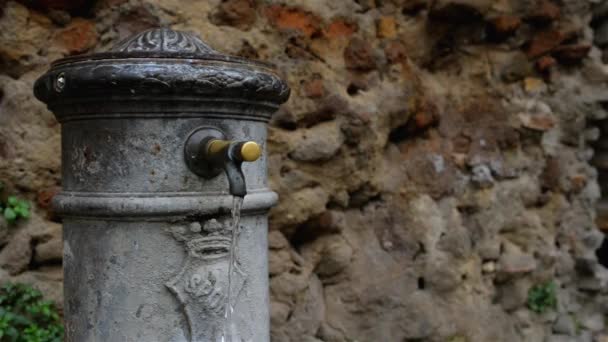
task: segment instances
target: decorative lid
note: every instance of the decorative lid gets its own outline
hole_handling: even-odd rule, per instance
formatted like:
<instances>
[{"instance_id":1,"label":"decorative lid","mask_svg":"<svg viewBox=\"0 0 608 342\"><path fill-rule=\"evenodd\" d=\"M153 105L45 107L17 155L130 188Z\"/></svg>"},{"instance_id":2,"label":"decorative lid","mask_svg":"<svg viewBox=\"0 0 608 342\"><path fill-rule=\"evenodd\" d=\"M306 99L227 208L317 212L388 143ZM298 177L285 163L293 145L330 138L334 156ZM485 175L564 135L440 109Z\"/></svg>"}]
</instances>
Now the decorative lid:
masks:
<instances>
[{"instance_id":1,"label":"decorative lid","mask_svg":"<svg viewBox=\"0 0 608 342\"><path fill-rule=\"evenodd\" d=\"M225 61L269 67L266 63L244 59L239 57L227 55L217 51L202 41L199 37L187 32L172 30L168 28L154 28L133 35L119 42L115 45L107 52L63 58L53 62L53 66L84 60L114 59L127 58L186 58Z\"/></svg>"},{"instance_id":2,"label":"decorative lid","mask_svg":"<svg viewBox=\"0 0 608 342\"><path fill-rule=\"evenodd\" d=\"M170 116L176 113L190 113L195 116L213 112L218 116L224 114L237 118L257 119L266 121L281 103L285 102L289 96L289 88L276 74L268 64L223 54L213 49L197 37L189 33L163 28L158 28L142 32L120 42L107 52L63 58L54 62L49 71L38 79L34 87L36 97L47 104L60 121L91 118L114 113L159 113L158 116Z\"/></svg>"},{"instance_id":3,"label":"decorative lid","mask_svg":"<svg viewBox=\"0 0 608 342\"><path fill-rule=\"evenodd\" d=\"M203 55L213 54L218 55L219 53L200 40L199 38L186 32L175 31L165 28L158 28L145 31L135 35L115 45L110 51L115 52L142 53L142 55L148 53L187 53Z\"/></svg>"}]
</instances>

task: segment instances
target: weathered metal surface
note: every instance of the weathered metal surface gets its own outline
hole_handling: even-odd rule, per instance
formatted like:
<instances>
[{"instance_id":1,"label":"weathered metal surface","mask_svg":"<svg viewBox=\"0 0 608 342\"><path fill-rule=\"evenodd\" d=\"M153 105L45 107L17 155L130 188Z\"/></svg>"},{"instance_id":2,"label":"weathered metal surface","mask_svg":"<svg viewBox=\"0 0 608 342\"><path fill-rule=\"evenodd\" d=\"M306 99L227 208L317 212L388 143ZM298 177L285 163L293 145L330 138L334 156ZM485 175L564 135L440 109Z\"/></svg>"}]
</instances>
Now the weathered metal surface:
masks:
<instances>
[{"instance_id":1,"label":"weathered metal surface","mask_svg":"<svg viewBox=\"0 0 608 342\"><path fill-rule=\"evenodd\" d=\"M290 94L287 85L266 65L220 54L190 34L164 29L145 31L119 44L111 52L60 59L35 84L35 95L47 104L62 124L63 191L54 200L54 209L64 217L64 270L66 341L215 341L221 338L224 322L224 308L228 299L228 261L232 232L230 212L232 200L226 175L222 172L211 178L200 177L187 166L185 148L188 137L204 126L222 132L222 138L238 141L255 141L264 149L267 119ZM276 202L276 195L267 188L266 157L264 153L257 162L241 164L247 190L235 252L236 264L232 277L231 290L238 341L269 341L267 258L267 211Z\"/></svg>"}]
</instances>

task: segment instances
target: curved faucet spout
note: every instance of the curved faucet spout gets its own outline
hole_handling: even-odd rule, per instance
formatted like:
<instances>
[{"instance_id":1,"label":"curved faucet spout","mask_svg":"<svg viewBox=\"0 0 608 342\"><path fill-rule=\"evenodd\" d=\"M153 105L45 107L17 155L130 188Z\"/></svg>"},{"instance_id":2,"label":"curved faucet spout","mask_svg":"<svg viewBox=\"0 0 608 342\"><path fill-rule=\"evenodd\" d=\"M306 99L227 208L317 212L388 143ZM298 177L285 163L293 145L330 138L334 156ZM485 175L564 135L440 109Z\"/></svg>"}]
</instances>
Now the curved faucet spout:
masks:
<instances>
[{"instance_id":1,"label":"curved faucet spout","mask_svg":"<svg viewBox=\"0 0 608 342\"><path fill-rule=\"evenodd\" d=\"M229 183L229 187L230 193L234 196L243 197L247 194L245 177L242 171L242 163L256 161L261 155L261 149L259 145L253 141L241 142L229 141L210 138L201 142L202 153L209 162L224 169Z\"/></svg>"},{"instance_id":2,"label":"curved faucet spout","mask_svg":"<svg viewBox=\"0 0 608 342\"><path fill-rule=\"evenodd\" d=\"M229 191L233 196L244 197L247 193L245 178L241 166L242 163L235 162L233 161L229 161L224 164L224 168L229 184Z\"/></svg>"}]
</instances>

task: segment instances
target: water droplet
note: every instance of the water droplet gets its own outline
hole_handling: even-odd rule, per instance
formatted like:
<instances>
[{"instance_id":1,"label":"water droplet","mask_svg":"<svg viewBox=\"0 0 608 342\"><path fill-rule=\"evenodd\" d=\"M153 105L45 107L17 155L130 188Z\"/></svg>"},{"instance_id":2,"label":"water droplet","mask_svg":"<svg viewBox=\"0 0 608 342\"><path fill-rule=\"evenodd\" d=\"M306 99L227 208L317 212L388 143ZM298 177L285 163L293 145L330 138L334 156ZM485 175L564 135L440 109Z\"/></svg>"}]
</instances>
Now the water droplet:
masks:
<instances>
[{"instance_id":1,"label":"water droplet","mask_svg":"<svg viewBox=\"0 0 608 342\"><path fill-rule=\"evenodd\" d=\"M236 248L239 231L239 227L243 197L234 196L231 213L232 217L232 226L231 233L232 235L229 259L228 282L228 293L225 311L224 333L222 337L222 340L226 339L226 342L233 342L233 336L232 331L233 323L233 311L234 309L232 305L233 296L232 289L232 281L235 263L236 263Z\"/></svg>"}]
</instances>

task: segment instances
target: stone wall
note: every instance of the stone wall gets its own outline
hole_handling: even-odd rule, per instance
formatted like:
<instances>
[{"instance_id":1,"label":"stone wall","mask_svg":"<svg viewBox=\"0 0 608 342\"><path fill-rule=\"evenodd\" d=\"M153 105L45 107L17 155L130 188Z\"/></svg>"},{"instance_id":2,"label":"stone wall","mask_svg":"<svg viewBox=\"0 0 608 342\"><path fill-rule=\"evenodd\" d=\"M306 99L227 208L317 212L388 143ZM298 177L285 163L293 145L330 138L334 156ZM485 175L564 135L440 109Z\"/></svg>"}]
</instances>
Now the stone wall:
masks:
<instances>
[{"instance_id":1,"label":"stone wall","mask_svg":"<svg viewBox=\"0 0 608 342\"><path fill-rule=\"evenodd\" d=\"M273 62L292 87L291 99L272 119L269 135L271 185L282 200L271 212L270 255L272 341L298 342L379 341L607 341L608 277L595 252L604 238L595 223L595 205L600 197L591 141L599 139L598 121L608 117L608 0L217 0L203 1L175 0L25 0L0 2L0 178L11 192L35 202L33 217L15 227L0 226L0 279L33 283L61 305L61 227L48 204L60 186L59 127L45 107L32 97L32 84L54 58L106 49L118 40L143 29L163 25L194 32L220 51ZM558 306L539 315L526 305L531 287L549 283L557 285Z\"/></svg>"}]
</instances>

